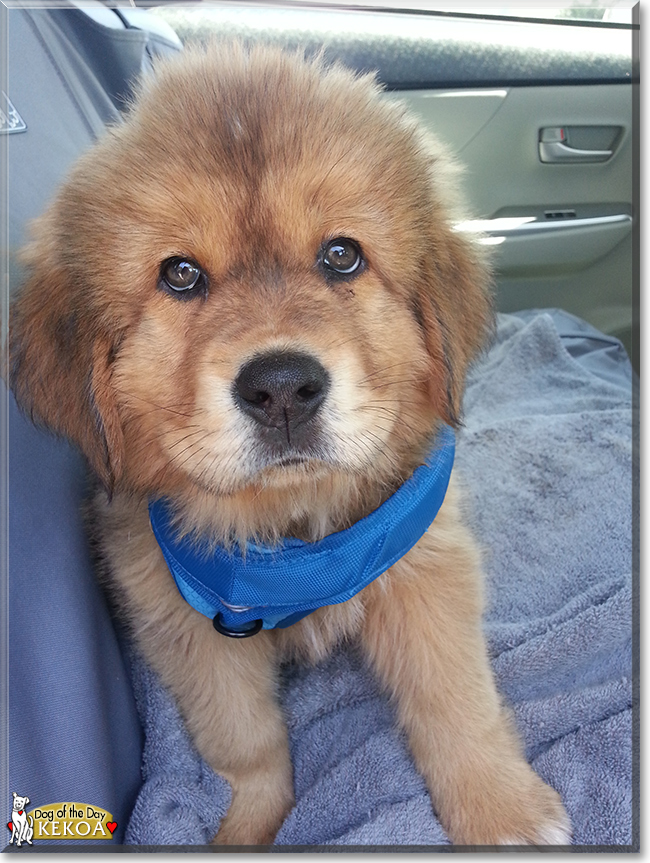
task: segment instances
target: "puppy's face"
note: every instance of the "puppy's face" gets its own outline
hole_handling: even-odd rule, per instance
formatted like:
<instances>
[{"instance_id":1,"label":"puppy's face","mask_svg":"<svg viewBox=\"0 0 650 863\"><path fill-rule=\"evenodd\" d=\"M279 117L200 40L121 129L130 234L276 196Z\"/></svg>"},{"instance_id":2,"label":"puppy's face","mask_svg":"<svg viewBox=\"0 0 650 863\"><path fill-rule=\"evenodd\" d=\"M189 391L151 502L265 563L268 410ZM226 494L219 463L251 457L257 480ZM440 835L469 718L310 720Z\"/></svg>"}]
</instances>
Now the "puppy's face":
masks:
<instances>
[{"instance_id":1,"label":"puppy's face","mask_svg":"<svg viewBox=\"0 0 650 863\"><path fill-rule=\"evenodd\" d=\"M296 487L337 475L353 484L368 479L385 484L407 472L420 457L438 421L456 422L465 367L480 343L487 313L483 271L470 248L452 230L444 203L445 162L429 152L420 133L398 108L385 102L371 82L273 51L222 50L189 55L160 69L155 81L146 87L126 124L109 135L81 162L39 227L32 253L33 274L14 311L12 330L14 386L20 400L48 423L79 442L106 483L118 482L147 494L184 494L191 488L219 497Z\"/></svg>"},{"instance_id":2,"label":"puppy's face","mask_svg":"<svg viewBox=\"0 0 650 863\"><path fill-rule=\"evenodd\" d=\"M277 164L261 167L257 183L244 182L231 191L219 190L192 199L207 217L203 225L163 223L135 258L149 257L151 265L133 302L140 308L139 321L127 331L113 364L112 381L121 393L129 475L144 469L168 478L180 473L210 491L228 495L256 480L271 485L301 482L305 472L314 476L333 471L357 474L373 470L384 474L397 459L406 427L420 438L433 419L428 390L428 357L422 333L412 310L396 288L400 268L412 283L418 251L414 244L399 250L401 261L393 264L395 244L402 244L398 213L381 203L367 179L360 180L359 148L347 141L334 177L322 154L305 152L300 161L282 154ZM243 142L226 173L231 176L253 142Z\"/></svg>"}]
</instances>

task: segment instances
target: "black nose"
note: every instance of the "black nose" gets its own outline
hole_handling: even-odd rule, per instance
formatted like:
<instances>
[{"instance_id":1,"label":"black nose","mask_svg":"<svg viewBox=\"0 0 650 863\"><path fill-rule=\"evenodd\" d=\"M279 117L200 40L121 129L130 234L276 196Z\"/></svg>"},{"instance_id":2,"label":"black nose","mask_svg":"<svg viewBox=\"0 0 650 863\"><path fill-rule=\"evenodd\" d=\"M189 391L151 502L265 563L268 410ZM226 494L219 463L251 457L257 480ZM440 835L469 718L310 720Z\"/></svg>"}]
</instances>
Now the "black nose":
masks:
<instances>
[{"instance_id":1,"label":"black nose","mask_svg":"<svg viewBox=\"0 0 650 863\"><path fill-rule=\"evenodd\" d=\"M307 354L284 352L277 352L256 357L243 366L234 383L234 398L239 407L262 425L275 427L285 431L290 442L292 430L312 418L324 402L330 383L329 373L315 358Z\"/></svg>"}]
</instances>

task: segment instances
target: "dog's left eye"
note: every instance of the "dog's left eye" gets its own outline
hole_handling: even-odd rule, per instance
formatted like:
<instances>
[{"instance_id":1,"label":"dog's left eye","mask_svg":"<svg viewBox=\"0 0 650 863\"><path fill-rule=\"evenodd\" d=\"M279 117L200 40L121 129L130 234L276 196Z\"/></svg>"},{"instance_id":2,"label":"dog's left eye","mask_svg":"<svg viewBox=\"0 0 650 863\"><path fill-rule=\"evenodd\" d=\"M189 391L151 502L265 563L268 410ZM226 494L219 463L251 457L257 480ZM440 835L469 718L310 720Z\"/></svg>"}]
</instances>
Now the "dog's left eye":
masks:
<instances>
[{"instance_id":1,"label":"dog's left eye","mask_svg":"<svg viewBox=\"0 0 650 863\"><path fill-rule=\"evenodd\" d=\"M324 245L321 254L321 262L326 275L330 277L348 279L357 275L363 270L365 262L358 244L353 240L346 238L337 238Z\"/></svg>"},{"instance_id":2,"label":"dog's left eye","mask_svg":"<svg viewBox=\"0 0 650 863\"><path fill-rule=\"evenodd\" d=\"M175 256L163 261L160 268L159 287L176 296L183 299L188 299L205 290L207 286L207 279L203 270L191 259Z\"/></svg>"}]
</instances>

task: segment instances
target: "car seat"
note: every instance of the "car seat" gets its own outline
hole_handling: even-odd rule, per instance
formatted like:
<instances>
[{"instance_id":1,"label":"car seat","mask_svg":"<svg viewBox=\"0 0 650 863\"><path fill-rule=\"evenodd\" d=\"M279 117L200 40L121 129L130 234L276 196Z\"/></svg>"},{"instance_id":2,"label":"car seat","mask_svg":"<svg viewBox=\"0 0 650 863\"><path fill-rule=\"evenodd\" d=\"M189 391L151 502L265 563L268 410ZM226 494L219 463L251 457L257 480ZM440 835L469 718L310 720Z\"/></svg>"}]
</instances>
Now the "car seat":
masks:
<instances>
[{"instance_id":1,"label":"car seat","mask_svg":"<svg viewBox=\"0 0 650 863\"><path fill-rule=\"evenodd\" d=\"M7 467L2 479L3 525L3 607L8 649L2 679L8 724L8 782L0 796L11 813L11 791L30 797L30 808L67 800L107 809L118 824L111 842L122 843L127 819L141 782L142 736L124 654L105 599L96 582L79 508L90 487L83 457L68 444L35 427L20 412L11 394L2 390L2 457ZM149 69L155 56L178 52L182 44L168 25L141 9L113 9L84 2L83 7L69 4L63 8L2 8L4 31L8 34L7 73L2 87L0 142L7 167L5 291L15 291L22 278L16 252L28 237L28 224L47 204L72 162L103 132L106 124L119 123L135 78Z\"/></svg>"}]
</instances>

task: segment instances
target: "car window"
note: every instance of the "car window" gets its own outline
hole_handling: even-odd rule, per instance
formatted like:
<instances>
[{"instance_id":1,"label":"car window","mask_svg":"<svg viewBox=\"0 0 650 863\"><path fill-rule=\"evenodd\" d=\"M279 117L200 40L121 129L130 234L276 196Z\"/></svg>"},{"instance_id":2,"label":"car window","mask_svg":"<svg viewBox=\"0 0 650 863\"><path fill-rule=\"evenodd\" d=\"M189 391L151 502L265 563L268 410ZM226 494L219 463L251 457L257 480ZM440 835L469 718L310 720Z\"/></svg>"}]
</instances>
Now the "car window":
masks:
<instances>
[{"instance_id":1,"label":"car window","mask_svg":"<svg viewBox=\"0 0 650 863\"><path fill-rule=\"evenodd\" d=\"M338 8L323 5L295 6L190 3L168 4L153 9L154 14L164 17L185 43L205 43L215 38L261 41L311 53L323 50L328 59L339 60L360 71L377 72L379 80L393 90L434 87L532 85L539 82L622 83L632 80L632 32L624 25L568 26L557 21L544 24L527 20L502 20L488 16L453 16L429 10L428 15L417 10Z\"/></svg>"},{"instance_id":2,"label":"car window","mask_svg":"<svg viewBox=\"0 0 650 863\"><path fill-rule=\"evenodd\" d=\"M432 0L391 0L391 2L356 2L356 0L334 0L329 6L379 7L409 10L420 10L446 12L453 14L469 14L503 16L517 18L566 19L622 23L631 24L634 3L630 0L621 0L605 3L594 0L584 0L570 4L562 3L555 0L548 2L518 2L501 4L483 3L469 0L453 3L437 3ZM300 3L300 5L317 5L319 0L288 0L288 5Z\"/></svg>"}]
</instances>

